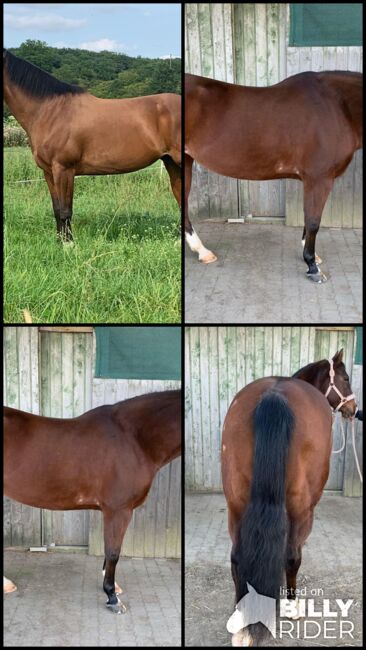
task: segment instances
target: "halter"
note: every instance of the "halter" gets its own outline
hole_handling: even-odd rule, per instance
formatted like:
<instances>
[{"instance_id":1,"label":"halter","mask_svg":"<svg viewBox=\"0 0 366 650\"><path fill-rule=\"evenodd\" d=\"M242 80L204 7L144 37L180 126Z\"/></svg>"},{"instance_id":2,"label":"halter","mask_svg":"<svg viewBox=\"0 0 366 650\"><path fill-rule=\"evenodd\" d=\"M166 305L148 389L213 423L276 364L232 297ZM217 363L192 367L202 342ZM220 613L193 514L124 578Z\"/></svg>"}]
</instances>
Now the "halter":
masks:
<instances>
[{"instance_id":1,"label":"halter","mask_svg":"<svg viewBox=\"0 0 366 650\"><path fill-rule=\"evenodd\" d=\"M347 402L353 399L356 400L355 396L352 392L349 396L344 396L337 387L334 382L335 373L333 359L330 359L329 362L330 366L329 375L330 382L327 390L324 397L327 397L332 389L335 391L340 398L340 401L337 407L332 411L336 412Z\"/></svg>"},{"instance_id":2,"label":"halter","mask_svg":"<svg viewBox=\"0 0 366 650\"><path fill-rule=\"evenodd\" d=\"M337 407L333 411L333 424L334 426L335 415L344 404L352 399L356 400L355 395L352 393L345 397L334 384L334 380L335 374L334 369L333 359L328 360L330 365L329 376L330 382L327 390L325 394L327 398L332 388L340 398L340 402ZM363 482L363 478L356 450L355 435L355 415L353 415L351 419L352 437L352 444L356 466L361 483ZM343 422L341 416L340 424L342 435L342 444L339 450L333 450L333 454L341 453L344 449L346 440Z\"/></svg>"}]
</instances>

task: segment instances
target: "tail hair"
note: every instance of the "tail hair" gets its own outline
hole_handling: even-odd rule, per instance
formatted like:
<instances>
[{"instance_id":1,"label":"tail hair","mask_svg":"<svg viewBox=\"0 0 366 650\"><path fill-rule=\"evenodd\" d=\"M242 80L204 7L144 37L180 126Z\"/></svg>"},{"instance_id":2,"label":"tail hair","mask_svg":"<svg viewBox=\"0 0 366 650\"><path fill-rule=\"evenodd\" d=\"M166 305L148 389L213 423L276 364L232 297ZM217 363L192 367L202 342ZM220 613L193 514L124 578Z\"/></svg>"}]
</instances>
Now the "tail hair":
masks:
<instances>
[{"instance_id":1,"label":"tail hair","mask_svg":"<svg viewBox=\"0 0 366 650\"><path fill-rule=\"evenodd\" d=\"M284 395L274 388L265 392L255 409L253 417L255 444L250 502L240 522L238 538L232 553L232 560L236 573L237 603L247 592L247 582L255 588L258 593L278 599L285 566L285 554L288 524L285 506L285 482L288 451L295 422L294 415Z\"/></svg>"}]
</instances>

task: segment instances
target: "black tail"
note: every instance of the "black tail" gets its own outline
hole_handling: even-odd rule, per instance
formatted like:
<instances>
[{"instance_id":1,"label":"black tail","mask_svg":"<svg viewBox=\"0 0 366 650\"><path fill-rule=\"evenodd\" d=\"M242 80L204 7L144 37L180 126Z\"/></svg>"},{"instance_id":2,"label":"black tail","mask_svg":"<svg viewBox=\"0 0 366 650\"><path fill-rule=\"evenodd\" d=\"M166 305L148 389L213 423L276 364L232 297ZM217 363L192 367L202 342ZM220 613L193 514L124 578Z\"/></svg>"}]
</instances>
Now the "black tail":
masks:
<instances>
[{"instance_id":1,"label":"black tail","mask_svg":"<svg viewBox=\"0 0 366 650\"><path fill-rule=\"evenodd\" d=\"M287 516L285 508L285 478L288 450L294 425L294 415L285 397L274 388L264 393L254 412L254 425L255 445L251 494L249 505L241 519L238 540L232 553L232 568L236 589L237 602L248 592L247 581L260 594L275 598L279 598L285 565L285 554L287 531Z\"/></svg>"}]
</instances>

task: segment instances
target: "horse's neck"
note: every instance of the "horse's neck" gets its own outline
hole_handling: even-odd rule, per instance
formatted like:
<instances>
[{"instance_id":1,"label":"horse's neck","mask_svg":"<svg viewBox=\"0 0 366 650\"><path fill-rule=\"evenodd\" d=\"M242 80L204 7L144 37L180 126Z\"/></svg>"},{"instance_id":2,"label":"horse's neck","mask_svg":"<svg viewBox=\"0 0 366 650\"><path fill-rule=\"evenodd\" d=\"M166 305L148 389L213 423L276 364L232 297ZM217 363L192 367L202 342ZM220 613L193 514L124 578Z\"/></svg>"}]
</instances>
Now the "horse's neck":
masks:
<instances>
[{"instance_id":1,"label":"horse's neck","mask_svg":"<svg viewBox=\"0 0 366 650\"><path fill-rule=\"evenodd\" d=\"M320 373L318 368L312 366L303 368L297 375L296 378L303 380L311 384L318 389L322 391L324 380L323 373Z\"/></svg>"},{"instance_id":2,"label":"horse's neck","mask_svg":"<svg viewBox=\"0 0 366 650\"><path fill-rule=\"evenodd\" d=\"M11 112L22 127L26 130L28 134L33 120L39 110L40 104L40 100L37 100L25 94L13 84L8 81L5 75L4 84L4 100Z\"/></svg>"},{"instance_id":3,"label":"horse's neck","mask_svg":"<svg viewBox=\"0 0 366 650\"><path fill-rule=\"evenodd\" d=\"M173 426L165 426L149 428L140 430L139 436L140 442L150 459L159 467L161 467L170 462L181 454L181 437L173 423Z\"/></svg>"}]
</instances>

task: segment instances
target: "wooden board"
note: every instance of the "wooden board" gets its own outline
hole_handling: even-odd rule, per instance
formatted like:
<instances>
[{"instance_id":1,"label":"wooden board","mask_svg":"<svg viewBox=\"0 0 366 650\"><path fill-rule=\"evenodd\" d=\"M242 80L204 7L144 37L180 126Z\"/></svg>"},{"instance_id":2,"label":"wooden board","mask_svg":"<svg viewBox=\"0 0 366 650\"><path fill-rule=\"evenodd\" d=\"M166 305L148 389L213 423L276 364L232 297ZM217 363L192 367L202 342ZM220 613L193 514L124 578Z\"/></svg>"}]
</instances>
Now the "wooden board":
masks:
<instances>
[{"instance_id":1,"label":"wooden board","mask_svg":"<svg viewBox=\"0 0 366 650\"><path fill-rule=\"evenodd\" d=\"M186 327L185 434L185 484L187 489L213 491L222 489L220 463L221 433L224 419L234 395L244 386L258 378L274 375L290 376L301 367L312 361L332 356L343 346L346 366L350 376L352 388L360 395L361 388L360 375L358 369L353 379L354 328L336 327L321 328L311 327L267 327L217 327ZM345 491L349 495L358 495L361 487L350 451L350 425L346 423L347 448L343 453L332 455L330 472L326 490ZM340 425L337 420L334 429L334 449L339 449L341 445ZM361 437L358 433L358 446Z\"/></svg>"}]
</instances>

